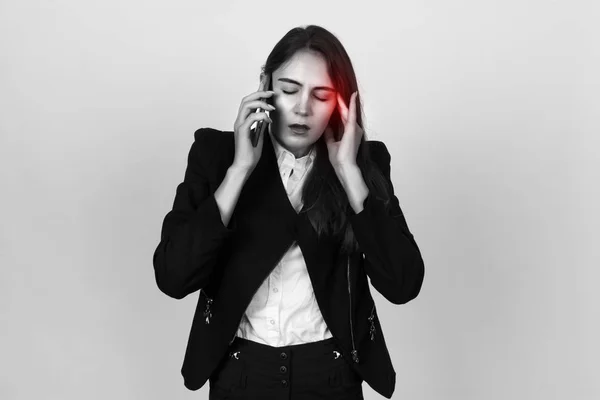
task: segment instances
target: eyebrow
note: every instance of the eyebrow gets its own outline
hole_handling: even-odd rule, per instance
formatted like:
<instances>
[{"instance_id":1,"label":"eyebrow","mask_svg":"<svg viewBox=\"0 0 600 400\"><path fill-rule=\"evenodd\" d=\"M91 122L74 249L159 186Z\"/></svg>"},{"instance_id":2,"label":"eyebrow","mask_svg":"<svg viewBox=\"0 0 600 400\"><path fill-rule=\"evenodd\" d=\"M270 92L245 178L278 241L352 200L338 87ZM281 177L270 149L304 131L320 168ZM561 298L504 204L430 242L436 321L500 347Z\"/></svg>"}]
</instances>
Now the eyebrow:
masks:
<instances>
[{"instance_id":1,"label":"eyebrow","mask_svg":"<svg viewBox=\"0 0 600 400\"><path fill-rule=\"evenodd\" d=\"M301 86L303 86L300 82L287 78L279 78L278 81L286 82L294 84ZM319 86L314 88L316 90L326 90L328 91L335 92L335 89L325 86Z\"/></svg>"}]
</instances>

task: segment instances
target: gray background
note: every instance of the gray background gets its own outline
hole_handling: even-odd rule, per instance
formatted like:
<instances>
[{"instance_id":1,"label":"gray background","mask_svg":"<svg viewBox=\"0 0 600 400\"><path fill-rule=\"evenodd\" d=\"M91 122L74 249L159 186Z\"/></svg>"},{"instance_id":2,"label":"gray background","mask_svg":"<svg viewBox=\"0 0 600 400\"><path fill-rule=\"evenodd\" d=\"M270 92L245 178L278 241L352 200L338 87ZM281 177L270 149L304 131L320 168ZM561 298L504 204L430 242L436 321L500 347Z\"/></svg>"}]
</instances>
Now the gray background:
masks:
<instances>
[{"instance_id":1,"label":"gray background","mask_svg":"<svg viewBox=\"0 0 600 400\"><path fill-rule=\"evenodd\" d=\"M392 178L402 209L425 258L426 274L421 296L405 306L394 306L377 294L376 300L397 375L396 399L429 399L600 399L597 366L600 346L598 278L599 176L599 7L594 1L461 1L273 2L264 6L242 2L107 0L101 1L0 1L0 175L1 179L0 316L0 399L207 399L207 386L195 393L184 388L180 370L197 294L178 302L163 295L155 285L152 260L164 215L170 210L177 185L182 179L195 129L206 126L231 130L241 98L257 89L259 70L276 41L295 25L321 24L339 37L353 59L364 104L367 136L385 142L392 155ZM366 399L382 398L364 384Z\"/></svg>"}]
</instances>

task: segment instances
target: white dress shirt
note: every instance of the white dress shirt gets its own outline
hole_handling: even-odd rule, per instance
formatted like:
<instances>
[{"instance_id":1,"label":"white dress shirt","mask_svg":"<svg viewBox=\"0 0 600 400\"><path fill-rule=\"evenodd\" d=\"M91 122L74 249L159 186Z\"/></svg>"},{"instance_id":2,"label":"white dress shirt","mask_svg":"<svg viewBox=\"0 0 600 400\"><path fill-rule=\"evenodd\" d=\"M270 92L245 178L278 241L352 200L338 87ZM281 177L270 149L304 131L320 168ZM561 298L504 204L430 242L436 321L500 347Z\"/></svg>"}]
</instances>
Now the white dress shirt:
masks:
<instances>
[{"instance_id":1,"label":"white dress shirt","mask_svg":"<svg viewBox=\"0 0 600 400\"><path fill-rule=\"evenodd\" d=\"M249 340L276 347L320 341L332 337L318 306L302 252L295 240L271 273L264 281L255 294L241 320L236 336ZM314 164L316 153L314 146L306 156L296 159L294 155L283 147L272 134L269 126L268 130L276 156L281 178L291 203L297 212L304 206L301 199L302 191L306 176Z\"/></svg>"}]
</instances>

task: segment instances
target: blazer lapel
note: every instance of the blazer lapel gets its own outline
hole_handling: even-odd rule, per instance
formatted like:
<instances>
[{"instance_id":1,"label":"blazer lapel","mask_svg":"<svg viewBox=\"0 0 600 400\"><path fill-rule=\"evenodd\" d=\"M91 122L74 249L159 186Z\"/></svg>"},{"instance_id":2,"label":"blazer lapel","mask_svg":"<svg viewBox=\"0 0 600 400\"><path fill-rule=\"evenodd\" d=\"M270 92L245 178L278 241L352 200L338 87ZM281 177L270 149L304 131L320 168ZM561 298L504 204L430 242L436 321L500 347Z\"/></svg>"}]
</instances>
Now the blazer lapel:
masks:
<instances>
[{"instance_id":1,"label":"blazer lapel","mask_svg":"<svg viewBox=\"0 0 600 400\"><path fill-rule=\"evenodd\" d=\"M229 255L229 267L224 271L223 282L230 282L224 295L240 299L233 304L244 307L249 303L255 292L277 264L293 242L295 237L297 221L299 217L289 200L280 176L274 149L267 133L264 138L262 153L260 160L244 185L241 192L232 217L236 219L239 234L234 238L236 251ZM245 309L233 310L241 316Z\"/></svg>"},{"instance_id":2,"label":"blazer lapel","mask_svg":"<svg viewBox=\"0 0 600 400\"><path fill-rule=\"evenodd\" d=\"M295 240L301 248L318 302L324 305L327 300L323 297L327 287L332 285L332 270L337 264L335 256L337 247L331 239L318 237L305 212L297 213L290 202L280 176L274 149L269 135L265 135L261 158L243 188L232 217L236 219L240 235L236 235L234 248L239 249L229 255L229 268L224 269L223 282L230 282L223 287L222 295L231 298L238 298L234 303L238 308L231 311L238 316L229 320L232 324L238 323L253 295ZM229 329L237 328L233 324Z\"/></svg>"}]
</instances>

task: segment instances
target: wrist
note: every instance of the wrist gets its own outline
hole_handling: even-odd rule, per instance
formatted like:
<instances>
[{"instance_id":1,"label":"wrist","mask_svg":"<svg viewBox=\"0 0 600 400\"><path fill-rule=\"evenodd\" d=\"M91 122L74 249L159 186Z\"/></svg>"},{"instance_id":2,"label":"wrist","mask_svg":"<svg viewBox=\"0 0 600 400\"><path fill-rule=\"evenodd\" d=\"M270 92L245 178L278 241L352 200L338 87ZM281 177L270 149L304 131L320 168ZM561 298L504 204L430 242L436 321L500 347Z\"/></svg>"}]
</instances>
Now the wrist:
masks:
<instances>
[{"instance_id":1,"label":"wrist","mask_svg":"<svg viewBox=\"0 0 600 400\"><path fill-rule=\"evenodd\" d=\"M233 163L228 169L227 173L231 175L241 176L248 177L252 172L254 168L252 167L247 166L243 166Z\"/></svg>"},{"instance_id":2,"label":"wrist","mask_svg":"<svg viewBox=\"0 0 600 400\"><path fill-rule=\"evenodd\" d=\"M340 164L334 168L335 173L344 185L348 180L358 175L362 176L361 171L357 164Z\"/></svg>"}]
</instances>

